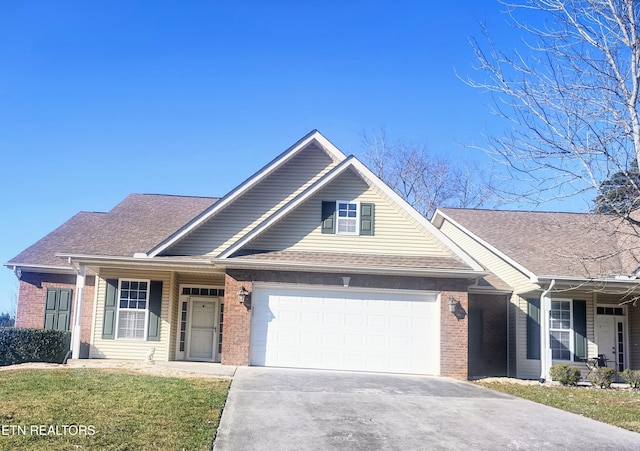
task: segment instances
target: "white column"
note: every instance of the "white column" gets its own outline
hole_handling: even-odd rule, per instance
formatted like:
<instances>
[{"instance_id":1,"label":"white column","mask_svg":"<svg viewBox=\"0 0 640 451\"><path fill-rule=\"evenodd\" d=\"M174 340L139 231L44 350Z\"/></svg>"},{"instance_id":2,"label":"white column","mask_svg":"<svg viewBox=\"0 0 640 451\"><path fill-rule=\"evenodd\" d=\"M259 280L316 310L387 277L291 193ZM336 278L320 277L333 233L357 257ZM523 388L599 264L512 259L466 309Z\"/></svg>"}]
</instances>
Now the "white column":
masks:
<instances>
[{"instance_id":1,"label":"white column","mask_svg":"<svg viewBox=\"0 0 640 451\"><path fill-rule=\"evenodd\" d=\"M551 291L555 284L555 280L552 280L548 288L542 294L540 298L540 347L541 369L540 379L548 382L551 380L550 373L550 369L552 365L552 354L550 346L550 321L551 299Z\"/></svg>"},{"instance_id":2,"label":"white column","mask_svg":"<svg viewBox=\"0 0 640 451\"><path fill-rule=\"evenodd\" d=\"M81 264L77 272L76 281L74 316L74 322L72 332L72 340L71 345L72 355L72 359L78 359L79 357L81 337L81 321L82 307L83 291L85 284L85 277L86 271L85 266Z\"/></svg>"}]
</instances>

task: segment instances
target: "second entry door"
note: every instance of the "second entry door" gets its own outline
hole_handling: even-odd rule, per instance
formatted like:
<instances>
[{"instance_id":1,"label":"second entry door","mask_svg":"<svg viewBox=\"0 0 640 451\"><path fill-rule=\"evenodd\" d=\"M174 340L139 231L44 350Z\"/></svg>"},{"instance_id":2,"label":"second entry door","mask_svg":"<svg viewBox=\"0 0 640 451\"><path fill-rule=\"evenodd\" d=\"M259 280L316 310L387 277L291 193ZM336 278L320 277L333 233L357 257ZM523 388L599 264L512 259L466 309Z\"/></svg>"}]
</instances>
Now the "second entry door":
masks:
<instances>
[{"instance_id":1,"label":"second entry door","mask_svg":"<svg viewBox=\"0 0 640 451\"><path fill-rule=\"evenodd\" d=\"M219 303L218 301L203 297L193 297L191 300L190 329L189 334L188 359L193 360L216 361L217 339L217 322Z\"/></svg>"}]
</instances>

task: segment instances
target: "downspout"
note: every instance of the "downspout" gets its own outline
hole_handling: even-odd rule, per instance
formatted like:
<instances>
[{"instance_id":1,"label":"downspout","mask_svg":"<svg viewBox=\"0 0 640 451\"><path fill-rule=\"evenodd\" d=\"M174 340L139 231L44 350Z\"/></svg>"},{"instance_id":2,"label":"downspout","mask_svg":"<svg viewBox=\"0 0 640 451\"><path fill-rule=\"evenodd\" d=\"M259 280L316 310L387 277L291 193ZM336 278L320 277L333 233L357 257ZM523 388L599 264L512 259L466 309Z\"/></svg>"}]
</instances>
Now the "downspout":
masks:
<instances>
[{"instance_id":1,"label":"downspout","mask_svg":"<svg viewBox=\"0 0 640 451\"><path fill-rule=\"evenodd\" d=\"M541 365L540 382L543 383L548 380L550 380L550 369L552 361L551 351L549 341L550 329L549 331L550 319L551 299L549 295L555 284L555 279L552 279L547 289L540 295L540 353Z\"/></svg>"},{"instance_id":2,"label":"downspout","mask_svg":"<svg viewBox=\"0 0 640 451\"><path fill-rule=\"evenodd\" d=\"M74 323L72 331L71 348L70 350L72 359L79 359L80 344L81 338L81 319L83 292L85 284L85 279L86 273L85 266L81 264L78 269L74 266L71 257L68 258L69 265L73 268L76 273L76 289L74 307Z\"/></svg>"},{"instance_id":3,"label":"downspout","mask_svg":"<svg viewBox=\"0 0 640 451\"><path fill-rule=\"evenodd\" d=\"M15 275L19 282L21 279L22 273L21 269L14 265L13 268L14 275Z\"/></svg>"}]
</instances>

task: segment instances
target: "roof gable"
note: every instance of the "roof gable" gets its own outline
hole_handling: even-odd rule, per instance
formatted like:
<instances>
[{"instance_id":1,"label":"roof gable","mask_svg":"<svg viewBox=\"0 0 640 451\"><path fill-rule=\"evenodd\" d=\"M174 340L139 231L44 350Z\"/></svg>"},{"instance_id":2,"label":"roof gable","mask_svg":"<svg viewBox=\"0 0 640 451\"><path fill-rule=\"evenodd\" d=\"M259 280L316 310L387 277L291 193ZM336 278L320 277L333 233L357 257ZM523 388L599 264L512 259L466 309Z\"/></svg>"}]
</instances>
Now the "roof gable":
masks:
<instances>
[{"instance_id":1,"label":"roof gable","mask_svg":"<svg viewBox=\"0 0 640 451\"><path fill-rule=\"evenodd\" d=\"M164 255L172 255L186 253L192 253L193 243L187 243L186 246L181 246L181 241L188 240L190 235L235 203L241 199L256 193L268 193L269 198L273 205L261 204L270 211L295 196L297 192L301 190L336 164L347 157L331 143L317 130L313 130L229 193L202 215L189 223L149 252L149 256ZM317 168L305 177L291 180L286 184L288 189L275 194L272 189L263 189L262 185L276 178L278 171L284 171L287 165L295 165L296 157L300 157L306 152L315 152L316 150L322 152L332 163ZM239 223L235 225L235 232L229 232L231 238L238 231L250 226L254 219L246 219L247 224ZM210 230L202 233L208 234ZM192 241L198 240L197 236ZM214 248L208 251L213 252Z\"/></svg>"},{"instance_id":2,"label":"roof gable","mask_svg":"<svg viewBox=\"0 0 640 451\"><path fill-rule=\"evenodd\" d=\"M350 156L290 201L277 210L220 254L219 259L226 259L238 254L242 254L259 242L269 232L273 232L279 227L286 227L287 220L295 216L297 211L308 209L301 215L305 224L298 224L294 217L291 231L306 234L313 233L316 238L320 236L319 227L320 210L321 201L331 187L340 182L350 175L360 181L360 187L352 185L348 197L354 197L363 192L375 193L377 202L387 204L394 220L408 226L404 229L414 231L413 237L415 241L401 249L393 249L402 239L402 234L398 233L385 239L378 236L366 237L374 243L378 239L377 244L364 245L366 238L361 241L362 245L361 253L393 254L427 256L442 259L443 266L451 265L450 260L445 264L444 259L458 260L457 269L463 267L467 270L481 271L483 269L442 234L428 221L378 178L355 157ZM352 250L343 245L349 237L342 236L333 242L336 252L342 247L342 252L357 252L358 244ZM292 249L297 247L305 251L331 251L326 246L318 248L319 242L309 248L302 246L283 246ZM328 194L332 201L339 199L339 194L345 187ZM386 249L381 249L379 244L386 242ZM270 250L285 250L282 248ZM343 239L340 246L339 239ZM316 229L310 232L310 228Z\"/></svg>"},{"instance_id":3,"label":"roof gable","mask_svg":"<svg viewBox=\"0 0 640 451\"><path fill-rule=\"evenodd\" d=\"M434 224L445 220L452 221L468 234L515 267L537 278L550 278L609 279L633 273L637 267L640 254L640 237L637 230L621 219L612 216L590 214L465 209L441 208L434 217Z\"/></svg>"}]
</instances>

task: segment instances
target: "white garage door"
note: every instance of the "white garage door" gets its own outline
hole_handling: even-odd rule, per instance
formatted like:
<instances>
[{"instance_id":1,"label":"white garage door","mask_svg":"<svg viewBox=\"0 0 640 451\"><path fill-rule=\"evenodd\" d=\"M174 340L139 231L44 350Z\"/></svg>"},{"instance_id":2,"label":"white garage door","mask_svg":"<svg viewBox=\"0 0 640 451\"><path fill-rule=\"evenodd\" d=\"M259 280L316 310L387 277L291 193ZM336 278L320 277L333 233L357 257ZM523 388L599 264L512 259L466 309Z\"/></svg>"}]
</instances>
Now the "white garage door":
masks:
<instances>
[{"instance_id":1,"label":"white garage door","mask_svg":"<svg viewBox=\"0 0 640 451\"><path fill-rule=\"evenodd\" d=\"M251 365L372 371L439 375L440 336L438 303L436 294L397 292L355 291L348 288L332 291L255 285L252 295Z\"/></svg>"}]
</instances>

